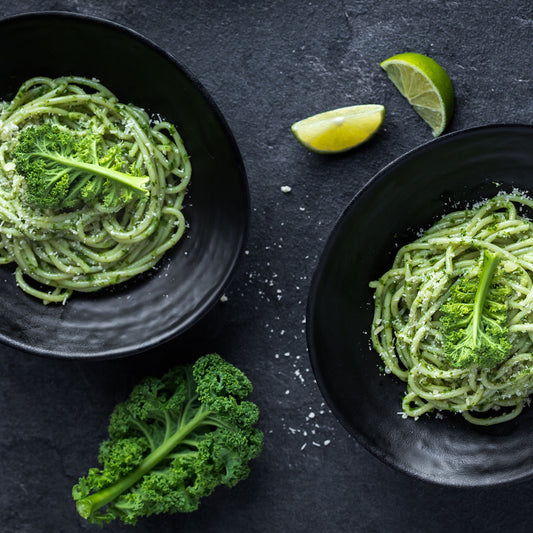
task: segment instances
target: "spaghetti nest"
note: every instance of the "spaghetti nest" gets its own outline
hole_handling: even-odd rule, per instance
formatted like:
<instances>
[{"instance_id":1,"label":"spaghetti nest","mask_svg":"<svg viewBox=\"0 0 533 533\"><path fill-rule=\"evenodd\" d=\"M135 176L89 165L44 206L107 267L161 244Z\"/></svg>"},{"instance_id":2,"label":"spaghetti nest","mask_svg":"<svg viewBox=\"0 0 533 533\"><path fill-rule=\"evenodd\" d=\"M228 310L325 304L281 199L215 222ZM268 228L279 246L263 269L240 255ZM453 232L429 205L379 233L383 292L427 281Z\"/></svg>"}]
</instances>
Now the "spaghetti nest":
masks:
<instances>
[{"instance_id":1,"label":"spaghetti nest","mask_svg":"<svg viewBox=\"0 0 533 533\"><path fill-rule=\"evenodd\" d=\"M0 111L0 263L16 263L16 281L23 290L45 302L65 302L74 291L90 292L125 281L155 266L165 252L175 245L183 235L186 224L181 208L191 173L190 160L175 126L164 121L152 121L145 111L133 105L120 103L115 95L99 82L79 77L70 76L53 79L38 76L23 83L12 101L1 103ZM67 128L81 136L88 134L100 134L109 148L119 146L128 163L142 175L149 177L146 196L134 199L122 207L111 208L97 202L74 209L63 211L36 208L27 201L24 178L16 172L14 156L20 132L29 126L37 126L48 122L60 128Z\"/></svg>"},{"instance_id":2,"label":"spaghetti nest","mask_svg":"<svg viewBox=\"0 0 533 533\"><path fill-rule=\"evenodd\" d=\"M492 425L513 419L521 412L533 388L533 223L521 214L523 210L533 209L533 201L519 194L501 194L472 209L454 212L445 216L415 241L402 247L397 253L392 268L370 286L375 288L375 309L371 332L373 345L385 364L385 371L395 375L407 384L407 392L402 402L403 416L416 417L430 411L449 411L461 413L468 422L480 425ZM464 369L453 367L444 352L439 308L448 298L452 286L463 274L472 275L480 270L484 251L497 253L501 258L499 266L509 290L507 298L509 339L511 346L510 356L501 364L493 368L482 368L474 365Z\"/></svg>"}]
</instances>

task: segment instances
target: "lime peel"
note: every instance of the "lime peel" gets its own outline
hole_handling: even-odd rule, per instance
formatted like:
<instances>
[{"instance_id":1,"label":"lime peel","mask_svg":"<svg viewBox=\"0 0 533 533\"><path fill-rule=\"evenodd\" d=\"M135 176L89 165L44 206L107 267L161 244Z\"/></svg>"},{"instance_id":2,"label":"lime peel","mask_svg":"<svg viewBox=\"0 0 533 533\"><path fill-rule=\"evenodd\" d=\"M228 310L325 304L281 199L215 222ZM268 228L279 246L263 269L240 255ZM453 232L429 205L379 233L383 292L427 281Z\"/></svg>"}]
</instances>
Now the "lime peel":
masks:
<instances>
[{"instance_id":1,"label":"lime peel","mask_svg":"<svg viewBox=\"0 0 533 533\"><path fill-rule=\"evenodd\" d=\"M310 150L319 153L339 153L352 149L369 140L380 128L384 120L385 110L384 105L374 104L343 107L320 113L294 123L291 127L293 134L300 143Z\"/></svg>"}]
</instances>

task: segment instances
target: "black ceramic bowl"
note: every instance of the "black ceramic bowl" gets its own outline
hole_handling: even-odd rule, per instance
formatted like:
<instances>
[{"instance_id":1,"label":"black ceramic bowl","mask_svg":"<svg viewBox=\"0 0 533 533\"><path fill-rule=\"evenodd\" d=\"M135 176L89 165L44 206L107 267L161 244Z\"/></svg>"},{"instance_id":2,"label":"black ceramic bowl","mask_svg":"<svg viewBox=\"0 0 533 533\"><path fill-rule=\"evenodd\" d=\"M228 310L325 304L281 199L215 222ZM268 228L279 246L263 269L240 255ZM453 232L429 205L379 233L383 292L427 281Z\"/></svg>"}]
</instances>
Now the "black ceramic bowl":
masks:
<instances>
[{"instance_id":1,"label":"black ceramic bowl","mask_svg":"<svg viewBox=\"0 0 533 533\"><path fill-rule=\"evenodd\" d=\"M421 479L454 486L481 486L522 479L533 473L533 408L527 409L513 421L489 428L474 427L457 415L447 415L442 420L427 415L416 421L398 415L406 385L391 375L381 375L378 369L381 361L371 346L369 334L373 311L373 294L367 285L389 269L398 247L415 239L419 230L427 228L445 213L465 206L470 202L493 196L501 191L518 188L533 195L533 126L498 125L478 128L450 134L422 146L403 156L378 173L354 199L340 218L327 243L313 280L308 305L307 334L311 361L318 384L332 411L363 446L383 461Z\"/></svg>"},{"instance_id":2,"label":"black ceramic bowl","mask_svg":"<svg viewBox=\"0 0 533 533\"><path fill-rule=\"evenodd\" d=\"M197 81L169 55L138 34L114 23L66 13L40 13L0 20L0 99L9 99L24 80L37 75L55 77L73 74L98 79L124 102L130 102L175 124L191 157L193 172L184 211L189 227L184 238L164 258L158 268L116 288L86 295L77 292L65 305L45 305L16 288L12 266L0 269L0 340L19 349L50 356L96 358L124 356L150 348L185 331L219 300L243 248L249 216L249 194L243 163L231 132L214 103Z\"/></svg>"}]
</instances>

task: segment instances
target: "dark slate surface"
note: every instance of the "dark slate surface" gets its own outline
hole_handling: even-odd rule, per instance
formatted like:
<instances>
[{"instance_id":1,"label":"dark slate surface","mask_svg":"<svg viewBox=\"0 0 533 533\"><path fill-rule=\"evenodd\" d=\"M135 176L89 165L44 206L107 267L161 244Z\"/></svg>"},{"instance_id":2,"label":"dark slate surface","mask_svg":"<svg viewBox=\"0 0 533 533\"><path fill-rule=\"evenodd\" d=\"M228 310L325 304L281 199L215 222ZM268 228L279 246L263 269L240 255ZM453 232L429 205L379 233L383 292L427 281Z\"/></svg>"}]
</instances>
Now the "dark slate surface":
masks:
<instances>
[{"instance_id":1,"label":"dark slate surface","mask_svg":"<svg viewBox=\"0 0 533 533\"><path fill-rule=\"evenodd\" d=\"M458 2L390 0L380 2L315 0L293 2L234 0L228 2L173 0L40 1L0 2L2 16L36 10L65 10L96 15L127 25L150 38L188 67L211 93L233 129L248 171L252 200L251 229L247 251L228 290L228 301L216 308L186 336L138 357L106 362L54 361L0 348L0 530L7 532L71 532L98 529L79 520L70 497L71 484L95 462L98 444L105 436L108 414L142 376L161 372L174 363L216 350L245 370L255 384L254 398L260 406L266 445L249 478L233 489L220 489L193 515L151 518L140 522L135 531L229 532L462 531L528 531L533 513L527 494L533 490L533 482L480 490L462 490L426 484L396 472L375 459L345 432L328 410L313 379L307 355L304 325L306 297L313 271L330 230L349 200L376 171L401 154L431 139L430 131L389 83L378 62L397 52L412 50L431 55L448 70L455 84L457 108L450 130L491 123L533 123L532 43L533 11L531 0L506 0ZM290 123L326 109L360 103L384 103L387 109L386 125L370 144L340 157L323 157L308 153L290 134ZM107 531L128 531L128 526L110 525ZM292 186L292 193L284 194L279 187Z\"/></svg>"}]
</instances>

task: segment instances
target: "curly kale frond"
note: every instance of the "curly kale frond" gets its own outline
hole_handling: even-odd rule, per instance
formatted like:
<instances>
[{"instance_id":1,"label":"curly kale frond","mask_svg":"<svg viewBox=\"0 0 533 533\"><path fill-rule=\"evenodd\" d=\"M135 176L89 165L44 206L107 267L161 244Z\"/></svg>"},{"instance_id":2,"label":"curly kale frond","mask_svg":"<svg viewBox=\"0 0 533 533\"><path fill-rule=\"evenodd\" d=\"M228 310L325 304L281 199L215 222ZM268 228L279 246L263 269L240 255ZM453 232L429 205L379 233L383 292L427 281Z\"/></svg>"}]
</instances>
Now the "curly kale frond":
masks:
<instances>
[{"instance_id":1,"label":"curly kale frond","mask_svg":"<svg viewBox=\"0 0 533 533\"><path fill-rule=\"evenodd\" d=\"M453 366L459 368L467 368L473 365L484 368L493 368L508 358L512 347L509 338L507 297L511 289L503 282L502 274L497 270L501 257L491 252L485 250L480 274L474 278L462 277L451 287L449 297L440 309L441 314L440 321L443 337L445 355Z\"/></svg>"},{"instance_id":2,"label":"curly kale frond","mask_svg":"<svg viewBox=\"0 0 533 533\"><path fill-rule=\"evenodd\" d=\"M218 485L233 486L249 474L249 461L258 456L262 449L263 433L255 427L259 414L257 405L244 399L252 392L252 385L243 372L224 360L217 354L210 354L201 358L193 365L175 367L160 378L147 378L135 387L127 400L117 406L110 417L109 432L110 438L101 444L99 459L102 469L94 468L72 488L79 514L92 523L107 523L117 518L129 524L135 524L140 517L163 513L196 511L202 498L211 494Z\"/></svg>"},{"instance_id":3,"label":"curly kale frond","mask_svg":"<svg viewBox=\"0 0 533 533\"><path fill-rule=\"evenodd\" d=\"M133 198L147 195L146 183L150 179L146 176L139 176L137 172L126 159L119 145L108 146L102 135L89 132L82 136L73 131L46 122L38 126L28 126L20 132L14 154L16 171L25 179L27 201L36 207L63 210L75 207L83 203L88 204L99 202L107 208L121 208Z\"/></svg>"}]
</instances>

